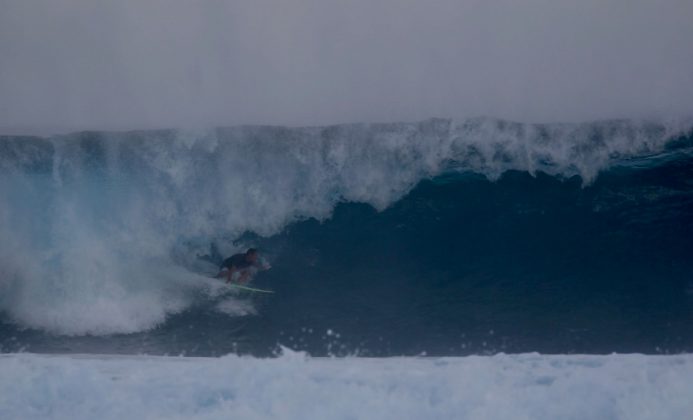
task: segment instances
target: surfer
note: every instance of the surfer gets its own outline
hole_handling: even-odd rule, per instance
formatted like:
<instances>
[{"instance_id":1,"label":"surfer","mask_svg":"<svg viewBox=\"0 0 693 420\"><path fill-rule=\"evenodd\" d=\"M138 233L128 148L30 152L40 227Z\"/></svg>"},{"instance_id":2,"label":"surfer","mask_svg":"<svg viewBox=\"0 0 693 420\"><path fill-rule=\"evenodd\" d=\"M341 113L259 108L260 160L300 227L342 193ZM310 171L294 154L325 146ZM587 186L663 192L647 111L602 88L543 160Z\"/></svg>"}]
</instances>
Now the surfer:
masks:
<instances>
[{"instance_id":1,"label":"surfer","mask_svg":"<svg viewBox=\"0 0 693 420\"><path fill-rule=\"evenodd\" d=\"M235 254L224 260L220 267L220 271L217 275L218 278L225 277L226 279L226 283L231 283L235 273L240 273L237 283L244 284L248 282L252 273L256 270L266 270L270 268L269 264L261 262L258 251L254 248L250 248L244 253Z\"/></svg>"}]
</instances>

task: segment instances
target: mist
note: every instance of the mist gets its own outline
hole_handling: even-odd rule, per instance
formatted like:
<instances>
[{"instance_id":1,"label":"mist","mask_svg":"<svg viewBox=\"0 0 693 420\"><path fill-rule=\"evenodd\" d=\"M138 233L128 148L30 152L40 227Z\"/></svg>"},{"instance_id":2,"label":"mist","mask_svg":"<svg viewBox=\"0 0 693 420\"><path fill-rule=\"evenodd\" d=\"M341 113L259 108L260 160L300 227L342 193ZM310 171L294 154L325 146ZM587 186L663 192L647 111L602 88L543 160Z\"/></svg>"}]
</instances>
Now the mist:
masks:
<instances>
[{"instance_id":1,"label":"mist","mask_svg":"<svg viewBox=\"0 0 693 420\"><path fill-rule=\"evenodd\" d=\"M593 0L571 1L539 0L430 0L355 0L149 1L89 2L74 0L35 2L1 0L0 5L0 130L126 129L248 124L317 125L348 122L407 121L436 117L460 118L486 116L526 122L570 122L616 118L676 118L693 116L693 3L689 0Z\"/></svg>"}]
</instances>

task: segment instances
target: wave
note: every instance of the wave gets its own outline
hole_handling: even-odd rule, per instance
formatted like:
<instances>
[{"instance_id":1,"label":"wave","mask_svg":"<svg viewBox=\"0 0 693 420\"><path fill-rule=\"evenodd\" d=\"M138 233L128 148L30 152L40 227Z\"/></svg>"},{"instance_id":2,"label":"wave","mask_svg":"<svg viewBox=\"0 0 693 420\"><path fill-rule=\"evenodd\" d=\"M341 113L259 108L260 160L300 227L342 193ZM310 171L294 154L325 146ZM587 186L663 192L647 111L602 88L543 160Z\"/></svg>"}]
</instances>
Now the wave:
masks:
<instances>
[{"instance_id":1,"label":"wave","mask_svg":"<svg viewBox=\"0 0 693 420\"><path fill-rule=\"evenodd\" d=\"M168 130L121 132L85 132L49 137L0 137L0 300L0 310L19 325L67 335L129 333L151 329L210 295L209 283L197 268L200 256L213 244L224 254L235 252L250 242L241 236L248 231L263 237L273 237L301 220L328 220L339 203L365 203L380 211L390 208L424 180L439 182L473 173L495 181L508 172L516 171L576 180L583 186L592 184L608 168L654 165L665 156L690 150L692 124L613 121L584 124L522 124L492 119L450 120L435 119L417 123L359 124L304 128L248 126L202 130Z\"/></svg>"}]
</instances>

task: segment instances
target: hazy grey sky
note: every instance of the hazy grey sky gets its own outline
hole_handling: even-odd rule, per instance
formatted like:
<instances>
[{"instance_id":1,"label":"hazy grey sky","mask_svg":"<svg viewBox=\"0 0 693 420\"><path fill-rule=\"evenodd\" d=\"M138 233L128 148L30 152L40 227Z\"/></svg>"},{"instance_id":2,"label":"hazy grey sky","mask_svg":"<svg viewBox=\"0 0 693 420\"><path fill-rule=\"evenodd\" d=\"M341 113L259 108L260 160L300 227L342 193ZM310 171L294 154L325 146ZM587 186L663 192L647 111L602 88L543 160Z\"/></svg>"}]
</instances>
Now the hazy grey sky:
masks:
<instances>
[{"instance_id":1,"label":"hazy grey sky","mask_svg":"<svg viewBox=\"0 0 693 420\"><path fill-rule=\"evenodd\" d=\"M163 127L237 123L322 124L339 122L416 120L436 116L445 117L492 116L524 121L574 121L620 117L693 116L693 0L320 0L176 1L0 0L0 126L95 128Z\"/></svg>"}]
</instances>

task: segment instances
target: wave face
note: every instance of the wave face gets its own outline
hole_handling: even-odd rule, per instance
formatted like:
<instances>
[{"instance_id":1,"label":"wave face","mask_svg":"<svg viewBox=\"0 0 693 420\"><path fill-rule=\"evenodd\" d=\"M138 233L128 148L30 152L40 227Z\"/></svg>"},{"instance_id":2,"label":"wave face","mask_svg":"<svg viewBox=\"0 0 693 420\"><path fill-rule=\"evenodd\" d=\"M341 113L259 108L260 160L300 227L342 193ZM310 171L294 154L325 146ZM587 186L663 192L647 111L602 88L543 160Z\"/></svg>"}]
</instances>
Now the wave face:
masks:
<instances>
[{"instance_id":1,"label":"wave face","mask_svg":"<svg viewBox=\"0 0 693 420\"><path fill-rule=\"evenodd\" d=\"M409 124L379 124L302 128L252 126L195 131L87 132L51 137L0 137L0 341L2 350L28 348L40 351L113 351L114 346L125 352L216 354L232 351L267 354L280 343L316 354L461 354L490 351L599 352L622 351L693 351L693 279L693 141L689 125L617 121L572 125L530 125L487 119L461 121L433 120ZM260 246L275 268L258 276L256 284L277 290L267 298L226 296L208 275L214 268L200 258L216 247L224 256L248 246Z\"/></svg>"}]
</instances>

